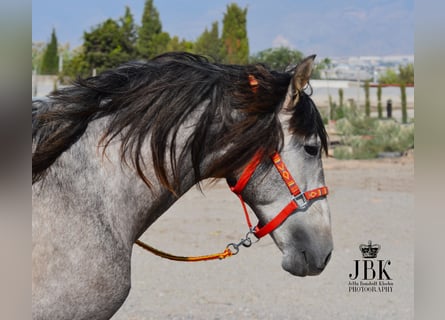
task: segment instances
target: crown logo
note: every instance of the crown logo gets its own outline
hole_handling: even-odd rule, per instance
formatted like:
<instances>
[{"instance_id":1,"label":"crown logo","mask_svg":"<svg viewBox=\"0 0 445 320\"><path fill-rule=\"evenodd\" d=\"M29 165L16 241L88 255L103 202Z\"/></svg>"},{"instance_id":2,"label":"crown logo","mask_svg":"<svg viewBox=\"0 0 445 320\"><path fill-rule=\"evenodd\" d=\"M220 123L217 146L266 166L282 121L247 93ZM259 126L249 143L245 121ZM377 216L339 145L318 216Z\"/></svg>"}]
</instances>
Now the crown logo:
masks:
<instances>
[{"instance_id":1,"label":"crown logo","mask_svg":"<svg viewBox=\"0 0 445 320\"><path fill-rule=\"evenodd\" d=\"M369 240L367 245L365 244L361 244L359 247L360 251L362 252L363 258L376 258L379 251L381 247L379 244L372 244L372 242L373 241Z\"/></svg>"}]
</instances>

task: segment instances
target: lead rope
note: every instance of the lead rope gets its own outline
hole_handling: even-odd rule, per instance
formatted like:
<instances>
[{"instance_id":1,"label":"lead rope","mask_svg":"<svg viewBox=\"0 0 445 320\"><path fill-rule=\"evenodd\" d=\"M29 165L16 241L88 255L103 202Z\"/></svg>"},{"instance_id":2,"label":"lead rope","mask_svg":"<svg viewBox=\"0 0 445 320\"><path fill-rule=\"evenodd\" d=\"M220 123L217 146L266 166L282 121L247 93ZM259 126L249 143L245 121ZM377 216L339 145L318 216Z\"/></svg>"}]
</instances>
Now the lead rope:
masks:
<instances>
[{"instance_id":1,"label":"lead rope","mask_svg":"<svg viewBox=\"0 0 445 320\"><path fill-rule=\"evenodd\" d=\"M154 248L145 243L140 240L136 240L135 243L144 249L156 255L167 259L176 261L189 262L206 261L219 259L220 260L224 259L233 255L237 253L238 251L234 253L229 249L229 244L223 252L208 255L200 256L179 256L167 253Z\"/></svg>"},{"instance_id":2,"label":"lead rope","mask_svg":"<svg viewBox=\"0 0 445 320\"><path fill-rule=\"evenodd\" d=\"M221 260L226 258L237 254L241 246L245 247L249 247L255 242L252 242L251 235L255 235L252 228L246 235L244 239L243 237L238 243L229 243L223 252L201 256L179 256L164 252L157 249L145 243L140 240L136 240L135 243L144 249L160 257L175 261L186 262L193 262L214 260L218 259ZM233 250L232 252L231 247Z\"/></svg>"}]
</instances>

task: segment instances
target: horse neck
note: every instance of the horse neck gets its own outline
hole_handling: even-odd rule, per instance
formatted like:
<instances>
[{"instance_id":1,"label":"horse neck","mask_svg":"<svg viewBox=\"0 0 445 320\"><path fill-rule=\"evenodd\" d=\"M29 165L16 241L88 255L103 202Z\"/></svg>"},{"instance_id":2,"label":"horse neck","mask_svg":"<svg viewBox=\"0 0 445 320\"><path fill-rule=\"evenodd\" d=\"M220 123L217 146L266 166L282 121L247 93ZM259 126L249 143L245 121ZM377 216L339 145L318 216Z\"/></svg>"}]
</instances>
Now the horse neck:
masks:
<instances>
[{"instance_id":1,"label":"horse neck","mask_svg":"<svg viewBox=\"0 0 445 320\"><path fill-rule=\"evenodd\" d=\"M147 154L143 156L146 164L145 175L149 178L152 185L150 189L142 182L139 176L136 175L134 170L124 166L120 173L122 175L121 179L125 182L126 186L122 188L127 194L127 198L133 198L137 203L135 207L130 212L126 211L126 215L130 215L126 223L133 225L132 237L136 239L170 207L184 194L196 184L194 176L191 156L186 157L177 162L179 173L178 185L175 184L175 193L173 193L164 186L157 180L152 161L151 149L147 147ZM180 140L186 139L191 134L190 129L179 128L176 155L178 158L181 153L181 149L185 142ZM119 163L119 159L114 159L113 164ZM117 150L111 150L114 155L118 154ZM147 139L146 146L150 145L150 141ZM171 159L168 153L165 159ZM189 123L183 126L190 128ZM109 153L107 148L107 154Z\"/></svg>"},{"instance_id":2,"label":"horse neck","mask_svg":"<svg viewBox=\"0 0 445 320\"><path fill-rule=\"evenodd\" d=\"M130 245L183 194L195 184L191 162L188 158L180 163L181 171L180 184L175 195L159 183L153 169L150 147L150 141L147 141L144 156L145 168L144 172L152 184L150 189L137 174L135 169L122 163L120 151L120 143L117 139L113 140L107 148L105 154L98 146L107 119L100 119L91 123L83 136L66 152L62 154L50 170L43 182L37 184L36 188L45 188L47 193L53 202L57 202L58 211L68 215L81 215L86 212L102 215L102 220L107 221L113 231L117 236ZM189 133L184 130L179 132L179 136L184 136Z\"/></svg>"}]
</instances>

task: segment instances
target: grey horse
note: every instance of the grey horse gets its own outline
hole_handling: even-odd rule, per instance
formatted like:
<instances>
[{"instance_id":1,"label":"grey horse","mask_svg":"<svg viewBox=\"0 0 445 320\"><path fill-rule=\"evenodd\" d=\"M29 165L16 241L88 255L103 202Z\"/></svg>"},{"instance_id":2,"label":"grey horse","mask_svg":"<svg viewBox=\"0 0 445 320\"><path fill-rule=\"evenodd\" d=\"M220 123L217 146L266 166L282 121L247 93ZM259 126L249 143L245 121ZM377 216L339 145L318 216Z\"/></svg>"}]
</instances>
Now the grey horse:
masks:
<instances>
[{"instance_id":1,"label":"grey horse","mask_svg":"<svg viewBox=\"0 0 445 320\"><path fill-rule=\"evenodd\" d=\"M308 57L289 72L275 72L260 64L243 66L217 64L199 56L183 53L168 53L146 62L131 62L93 77L79 80L71 86L55 92L46 99L33 102L32 275L32 319L109 319L125 301L130 289L130 266L133 243L182 195L205 178L224 178L233 186L254 157L259 154L258 163L240 194L258 218L260 227L266 225L290 202L298 200L290 194L281 174L274 169L270 155L277 151L303 192L325 186L321 154L327 151L327 135L316 107L304 90L308 83L315 56ZM269 233L283 254L282 267L296 276L317 275L325 268L333 249L330 214L325 194L291 210Z\"/></svg>"}]
</instances>

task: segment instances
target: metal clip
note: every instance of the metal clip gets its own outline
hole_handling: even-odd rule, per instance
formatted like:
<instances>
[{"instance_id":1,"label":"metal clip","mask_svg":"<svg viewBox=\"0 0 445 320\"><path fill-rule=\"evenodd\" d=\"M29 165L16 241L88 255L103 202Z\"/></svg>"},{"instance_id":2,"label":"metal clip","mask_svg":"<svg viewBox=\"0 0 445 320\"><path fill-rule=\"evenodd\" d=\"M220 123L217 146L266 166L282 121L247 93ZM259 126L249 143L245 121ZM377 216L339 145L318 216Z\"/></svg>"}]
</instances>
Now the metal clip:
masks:
<instances>
[{"instance_id":1,"label":"metal clip","mask_svg":"<svg viewBox=\"0 0 445 320\"><path fill-rule=\"evenodd\" d=\"M232 253L232 255L236 255L239 251L239 247L238 244L233 243L229 243L231 244L228 244L226 248L230 250ZM233 249L232 251L230 247L234 248Z\"/></svg>"},{"instance_id":2,"label":"metal clip","mask_svg":"<svg viewBox=\"0 0 445 320\"><path fill-rule=\"evenodd\" d=\"M250 231L246 234L246 238L249 238L250 240L250 235L254 236L255 237L255 241L251 243L255 243L259 241L261 239L257 237L255 233L256 229L256 227L252 227L248 230Z\"/></svg>"},{"instance_id":3,"label":"metal clip","mask_svg":"<svg viewBox=\"0 0 445 320\"><path fill-rule=\"evenodd\" d=\"M243 237L238 243L229 243L227 246L228 249L233 248L232 255L236 255L239 251L239 248L242 246L247 248L251 246L254 242L255 243L259 241L259 239L253 242L250 236L251 235L255 235L253 229L254 231L253 227L246 235L244 239Z\"/></svg>"},{"instance_id":4,"label":"metal clip","mask_svg":"<svg viewBox=\"0 0 445 320\"><path fill-rule=\"evenodd\" d=\"M308 202L304 194L305 193L301 193L293 197L293 201L299 206L297 207L303 209L306 208L308 206Z\"/></svg>"}]
</instances>

